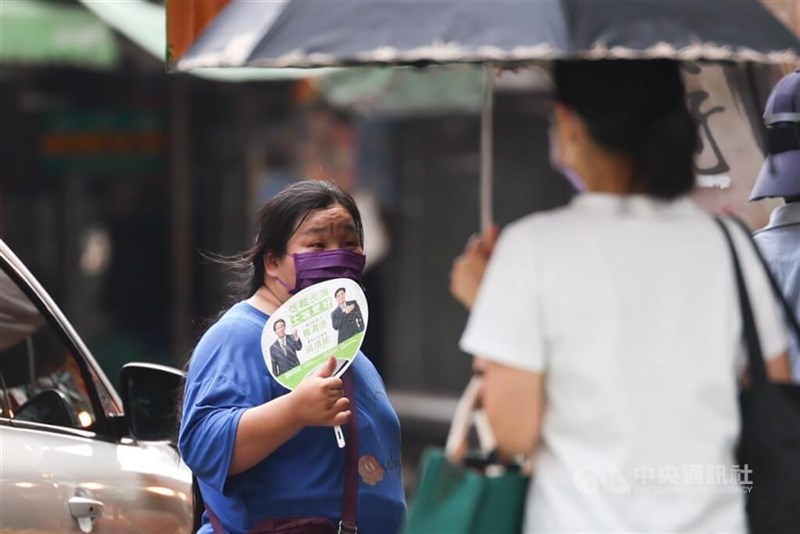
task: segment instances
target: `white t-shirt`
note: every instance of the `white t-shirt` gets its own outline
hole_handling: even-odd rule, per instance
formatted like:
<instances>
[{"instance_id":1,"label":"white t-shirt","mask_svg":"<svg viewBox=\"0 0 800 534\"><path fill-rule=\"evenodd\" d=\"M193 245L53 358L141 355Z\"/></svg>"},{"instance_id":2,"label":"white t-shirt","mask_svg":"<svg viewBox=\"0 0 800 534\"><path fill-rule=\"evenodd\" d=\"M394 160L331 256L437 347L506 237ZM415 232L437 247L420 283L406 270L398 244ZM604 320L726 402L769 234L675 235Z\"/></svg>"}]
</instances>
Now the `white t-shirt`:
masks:
<instances>
[{"instance_id":1,"label":"white t-shirt","mask_svg":"<svg viewBox=\"0 0 800 534\"><path fill-rule=\"evenodd\" d=\"M638 195L627 196L594 193L579 195L567 207L527 217L509 226L500 237L460 344L464 351L512 367L544 373L546 404L526 513L525 532L746 532L744 497L737 484L734 451L740 428L737 398L737 375L744 361L741 318L730 253L721 231L710 216L688 199L665 202ZM777 356L788 348L785 327L761 267L742 231L731 224L766 356ZM519 416L524 417L527 409L520 405ZM738 473L745 483L751 474Z\"/></svg>"}]
</instances>

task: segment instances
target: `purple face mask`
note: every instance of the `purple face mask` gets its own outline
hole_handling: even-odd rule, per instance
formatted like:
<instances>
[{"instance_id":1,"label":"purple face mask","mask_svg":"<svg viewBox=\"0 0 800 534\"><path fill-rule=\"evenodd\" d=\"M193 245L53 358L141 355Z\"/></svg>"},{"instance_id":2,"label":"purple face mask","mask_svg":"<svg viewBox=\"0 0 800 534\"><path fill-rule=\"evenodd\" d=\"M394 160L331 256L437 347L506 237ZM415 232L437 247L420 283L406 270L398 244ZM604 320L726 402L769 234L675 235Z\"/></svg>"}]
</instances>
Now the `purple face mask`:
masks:
<instances>
[{"instance_id":1,"label":"purple face mask","mask_svg":"<svg viewBox=\"0 0 800 534\"><path fill-rule=\"evenodd\" d=\"M281 279L276 280L290 292L288 293L293 294L314 284L336 278L349 278L359 282L365 265L366 255L343 249L335 249L330 251L293 254L295 270L295 287L291 290Z\"/></svg>"}]
</instances>

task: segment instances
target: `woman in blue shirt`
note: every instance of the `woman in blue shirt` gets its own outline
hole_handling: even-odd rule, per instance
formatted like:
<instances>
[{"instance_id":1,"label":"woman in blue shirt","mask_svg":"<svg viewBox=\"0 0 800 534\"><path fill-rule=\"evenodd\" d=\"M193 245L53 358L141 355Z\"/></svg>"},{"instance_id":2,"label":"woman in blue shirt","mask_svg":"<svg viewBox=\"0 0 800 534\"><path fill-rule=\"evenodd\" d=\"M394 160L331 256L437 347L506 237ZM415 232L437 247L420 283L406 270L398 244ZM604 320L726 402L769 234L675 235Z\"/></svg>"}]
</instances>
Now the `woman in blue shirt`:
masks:
<instances>
[{"instance_id":1,"label":"woman in blue shirt","mask_svg":"<svg viewBox=\"0 0 800 534\"><path fill-rule=\"evenodd\" d=\"M267 370L260 348L261 332L270 315L296 291L324 279L346 276L357 280L363 267L363 234L360 215L352 198L330 183L308 180L290 185L260 209L259 232L254 246L241 256L248 272L242 294L247 298L233 305L201 338L189 362L178 448L196 477L207 509L199 532L247 532L267 518L323 517L335 524L341 521L345 451L337 446L332 426L346 424L351 418L351 402L344 396L342 379L332 376L334 361L290 391L278 384ZM356 401L358 436L358 483L357 528L363 534L397 532L406 513L401 473L399 420L388 400L383 382L371 362L361 353L347 371L352 375ZM214 529L208 511L220 522Z\"/></svg>"}]
</instances>

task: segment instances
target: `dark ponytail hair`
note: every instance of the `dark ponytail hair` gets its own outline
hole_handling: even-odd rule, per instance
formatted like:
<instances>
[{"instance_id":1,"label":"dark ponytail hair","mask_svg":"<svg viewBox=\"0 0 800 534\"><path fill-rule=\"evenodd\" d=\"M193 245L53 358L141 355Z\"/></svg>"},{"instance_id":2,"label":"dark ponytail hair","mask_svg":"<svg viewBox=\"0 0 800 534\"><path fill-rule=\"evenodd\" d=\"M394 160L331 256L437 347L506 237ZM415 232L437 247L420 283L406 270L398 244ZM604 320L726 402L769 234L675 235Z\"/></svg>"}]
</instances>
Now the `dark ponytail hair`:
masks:
<instances>
[{"instance_id":1,"label":"dark ponytail hair","mask_svg":"<svg viewBox=\"0 0 800 534\"><path fill-rule=\"evenodd\" d=\"M669 110L653 121L645 138L640 158L636 159L640 166L633 176L640 177L647 192L658 198L671 199L691 191L695 183L694 159L698 144L697 124L684 105L678 105L675 109Z\"/></svg>"},{"instance_id":2,"label":"dark ponytail hair","mask_svg":"<svg viewBox=\"0 0 800 534\"><path fill-rule=\"evenodd\" d=\"M360 213L353 198L330 181L307 180L290 184L258 210L258 233L254 244L238 256L223 261L235 275L231 285L234 299L239 300L251 296L263 285L265 275L264 258L269 252L280 259L286 255L288 242L302 223L313 211L339 205L345 208L352 217L358 232L359 240L363 247L363 229Z\"/></svg>"},{"instance_id":3,"label":"dark ponytail hair","mask_svg":"<svg viewBox=\"0 0 800 534\"><path fill-rule=\"evenodd\" d=\"M583 119L592 138L605 149L629 158L633 166L631 182L627 187L630 192L641 191L661 199L670 200L690 192L695 183L694 157L698 144L697 126L685 103L685 91L677 62L666 60L602 60L598 61L558 61L555 67L556 99L572 109Z\"/></svg>"}]
</instances>

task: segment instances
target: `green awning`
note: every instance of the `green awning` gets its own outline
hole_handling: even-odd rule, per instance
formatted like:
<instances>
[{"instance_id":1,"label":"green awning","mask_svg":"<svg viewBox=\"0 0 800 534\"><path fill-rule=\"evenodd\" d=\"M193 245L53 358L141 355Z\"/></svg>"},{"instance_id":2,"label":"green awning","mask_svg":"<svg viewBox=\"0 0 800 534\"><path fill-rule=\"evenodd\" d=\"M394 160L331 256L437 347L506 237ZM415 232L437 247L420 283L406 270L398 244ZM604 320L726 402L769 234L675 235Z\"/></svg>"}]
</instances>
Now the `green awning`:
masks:
<instances>
[{"instance_id":1,"label":"green awning","mask_svg":"<svg viewBox=\"0 0 800 534\"><path fill-rule=\"evenodd\" d=\"M40 0L0 0L0 64L37 65L50 65L55 64L94 68L113 68L117 63L119 56L116 38L110 28L93 14L82 8Z\"/></svg>"}]
</instances>

